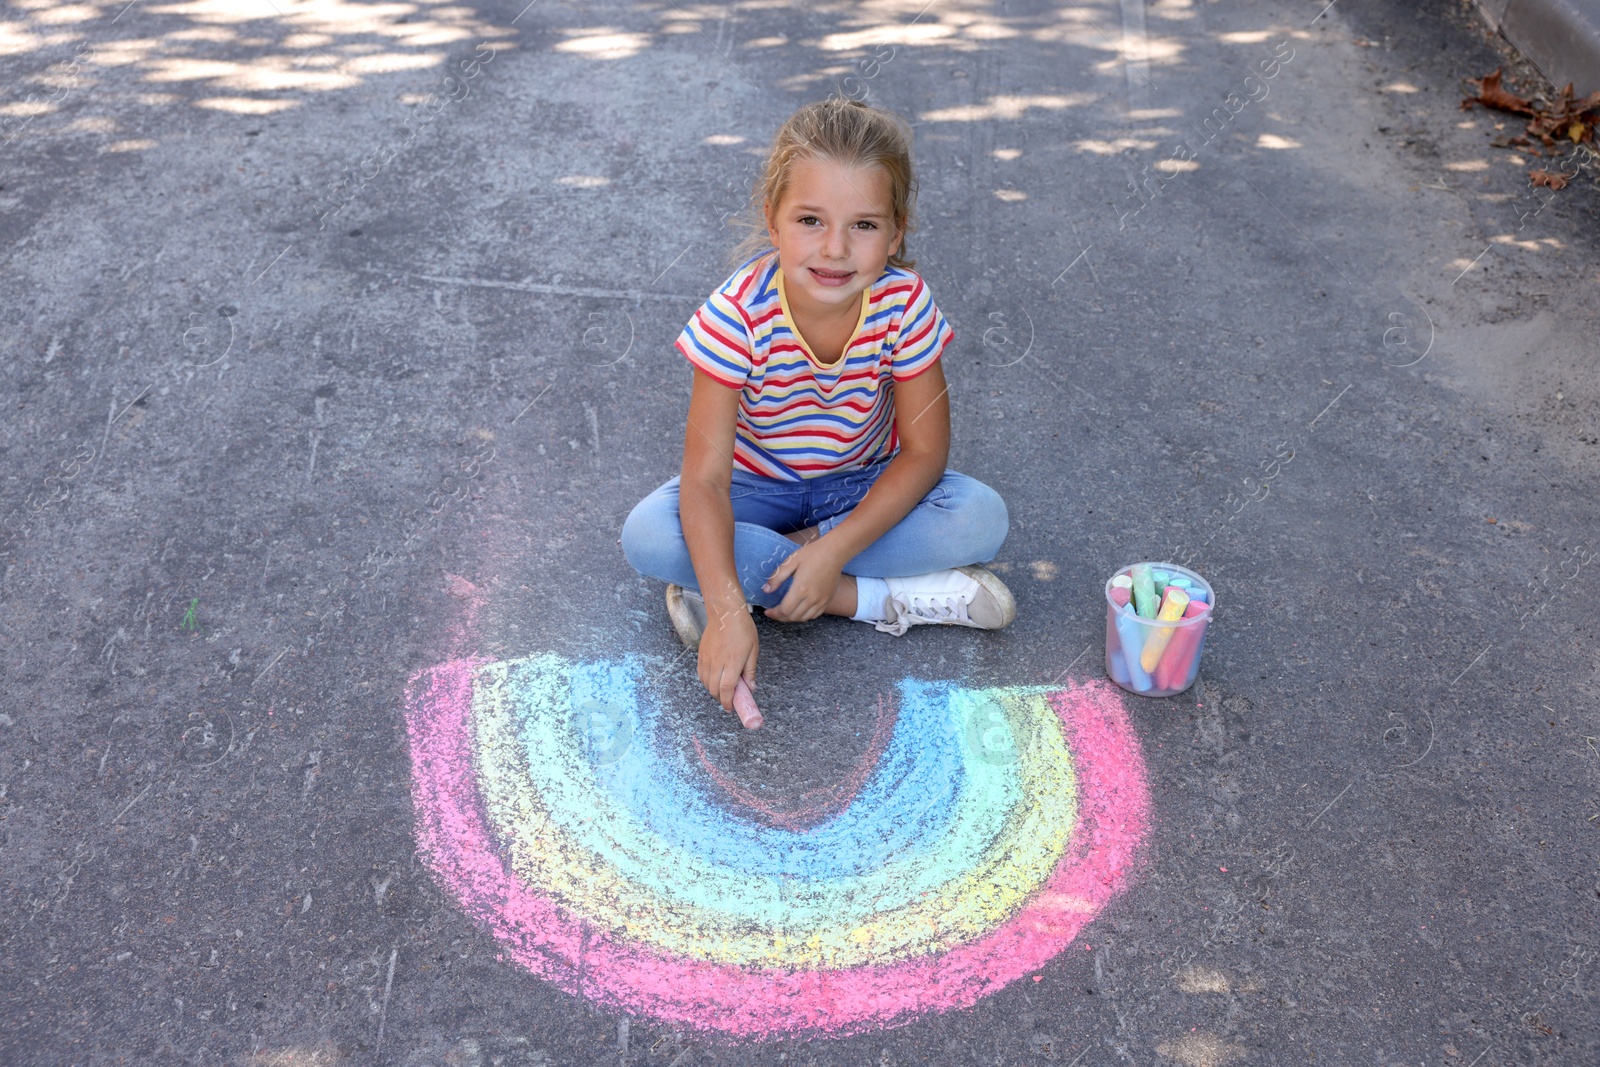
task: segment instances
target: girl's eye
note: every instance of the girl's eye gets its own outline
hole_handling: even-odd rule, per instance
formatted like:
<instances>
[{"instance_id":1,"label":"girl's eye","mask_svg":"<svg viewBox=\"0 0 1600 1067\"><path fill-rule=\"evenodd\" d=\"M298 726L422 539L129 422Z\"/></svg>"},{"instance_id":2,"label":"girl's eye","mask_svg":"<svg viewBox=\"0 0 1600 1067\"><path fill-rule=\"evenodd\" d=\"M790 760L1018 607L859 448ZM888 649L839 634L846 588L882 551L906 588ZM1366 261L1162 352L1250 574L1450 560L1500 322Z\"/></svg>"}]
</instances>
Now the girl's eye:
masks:
<instances>
[{"instance_id":1,"label":"girl's eye","mask_svg":"<svg viewBox=\"0 0 1600 1067\"><path fill-rule=\"evenodd\" d=\"M814 216L804 216L799 220L802 225L808 225L814 222L821 222Z\"/></svg>"},{"instance_id":2,"label":"girl's eye","mask_svg":"<svg viewBox=\"0 0 1600 1067\"><path fill-rule=\"evenodd\" d=\"M877 229L876 224L870 221L864 220L857 224L868 229Z\"/></svg>"}]
</instances>

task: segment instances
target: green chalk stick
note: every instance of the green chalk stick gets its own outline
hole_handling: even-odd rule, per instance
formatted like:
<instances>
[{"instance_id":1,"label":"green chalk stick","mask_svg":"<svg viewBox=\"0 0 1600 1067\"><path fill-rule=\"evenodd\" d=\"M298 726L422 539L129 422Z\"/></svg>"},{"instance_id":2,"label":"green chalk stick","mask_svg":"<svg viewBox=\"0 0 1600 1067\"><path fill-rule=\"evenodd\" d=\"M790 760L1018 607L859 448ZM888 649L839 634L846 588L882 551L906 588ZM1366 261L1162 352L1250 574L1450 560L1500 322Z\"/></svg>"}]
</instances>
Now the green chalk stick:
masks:
<instances>
[{"instance_id":1,"label":"green chalk stick","mask_svg":"<svg viewBox=\"0 0 1600 1067\"><path fill-rule=\"evenodd\" d=\"M1136 613L1142 618L1156 618L1159 603L1150 568L1144 564L1134 565L1130 573L1133 581L1133 595Z\"/></svg>"}]
</instances>

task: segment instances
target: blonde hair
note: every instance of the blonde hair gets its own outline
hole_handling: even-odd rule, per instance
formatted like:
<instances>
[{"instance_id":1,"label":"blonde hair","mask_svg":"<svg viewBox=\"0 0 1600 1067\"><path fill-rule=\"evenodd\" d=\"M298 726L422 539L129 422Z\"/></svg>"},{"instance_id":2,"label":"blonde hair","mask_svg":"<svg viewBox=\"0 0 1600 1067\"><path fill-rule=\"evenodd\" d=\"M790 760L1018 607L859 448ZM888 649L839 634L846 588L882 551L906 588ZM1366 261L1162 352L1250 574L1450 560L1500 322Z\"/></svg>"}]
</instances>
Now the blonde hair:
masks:
<instances>
[{"instance_id":1,"label":"blonde hair","mask_svg":"<svg viewBox=\"0 0 1600 1067\"><path fill-rule=\"evenodd\" d=\"M762 169L753 186L747 213L737 222L746 232L731 254L730 265L738 265L772 247L766 220L766 205L780 206L789 184L793 163L802 160L827 160L849 168L882 167L890 179L891 217L902 238L899 250L887 258L890 266L910 270L916 262L907 256L906 237L914 227L912 217L917 189L911 161L912 132L908 123L891 112L837 95L799 109L777 130Z\"/></svg>"}]
</instances>

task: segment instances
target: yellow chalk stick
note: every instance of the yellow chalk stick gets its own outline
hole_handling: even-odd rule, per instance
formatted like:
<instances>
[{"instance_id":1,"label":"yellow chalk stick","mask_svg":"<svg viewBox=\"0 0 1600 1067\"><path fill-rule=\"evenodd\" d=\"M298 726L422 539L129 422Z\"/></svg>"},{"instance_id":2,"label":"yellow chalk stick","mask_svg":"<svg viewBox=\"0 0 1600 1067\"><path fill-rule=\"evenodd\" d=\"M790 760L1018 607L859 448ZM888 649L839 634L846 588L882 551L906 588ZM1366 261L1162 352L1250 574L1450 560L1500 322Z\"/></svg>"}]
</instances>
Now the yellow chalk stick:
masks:
<instances>
[{"instance_id":1,"label":"yellow chalk stick","mask_svg":"<svg viewBox=\"0 0 1600 1067\"><path fill-rule=\"evenodd\" d=\"M1146 672L1154 670L1174 632L1174 627L1159 627L1154 630L1146 641L1141 654L1140 663ZM1189 601L1189 594L1180 587L1168 585L1156 617L1158 621L1173 621L1182 618Z\"/></svg>"}]
</instances>

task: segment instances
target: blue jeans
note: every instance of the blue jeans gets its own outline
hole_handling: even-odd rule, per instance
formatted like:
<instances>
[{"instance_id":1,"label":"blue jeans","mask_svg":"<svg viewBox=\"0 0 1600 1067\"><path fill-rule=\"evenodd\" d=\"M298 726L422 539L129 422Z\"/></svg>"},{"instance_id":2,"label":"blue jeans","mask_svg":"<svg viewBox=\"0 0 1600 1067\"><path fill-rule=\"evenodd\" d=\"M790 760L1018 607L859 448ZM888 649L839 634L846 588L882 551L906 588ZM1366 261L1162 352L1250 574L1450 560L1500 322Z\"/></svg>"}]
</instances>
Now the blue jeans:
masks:
<instances>
[{"instance_id":1,"label":"blue jeans","mask_svg":"<svg viewBox=\"0 0 1600 1067\"><path fill-rule=\"evenodd\" d=\"M733 469L730 493L734 522L734 561L746 601L764 608L777 606L789 589L792 577L771 593L760 588L774 570L800 546L783 535L816 526L822 536L844 519L866 494L890 461L885 460L864 468L797 481L773 479ZM899 522L845 564L842 573L882 578L914 575L993 560L1009 532L1008 510L997 492L982 482L948 468L938 484ZM637 504L624 523L621 540L625 557L640 574L700 591L679 517L679 478L675 476Z\"/></svg>"}]
</instances>

